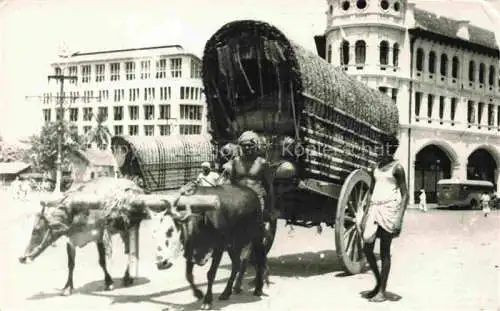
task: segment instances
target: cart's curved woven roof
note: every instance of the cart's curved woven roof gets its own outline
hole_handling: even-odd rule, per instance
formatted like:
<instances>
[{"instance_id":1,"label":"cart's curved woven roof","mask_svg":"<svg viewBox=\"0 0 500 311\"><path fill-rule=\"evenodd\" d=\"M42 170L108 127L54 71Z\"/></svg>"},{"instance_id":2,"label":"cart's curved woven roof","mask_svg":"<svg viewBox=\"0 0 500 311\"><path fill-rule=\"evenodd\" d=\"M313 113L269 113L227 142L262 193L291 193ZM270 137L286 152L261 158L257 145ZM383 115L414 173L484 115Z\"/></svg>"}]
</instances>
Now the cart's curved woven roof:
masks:
<instances>
[{"instance_id":1,"label":"cart's curved woven roof","mask_svg":"<svg viewBox=\"0 0 500 311\"><path fill-rule=\"evenodd\" d=\"M199 135L177 135L175 136L116 136L112 138L112 147L116 155L118 151L125 151L127 158L121 165L121 167L129 165L138 165L146 189L150 191L156 191L175 188L179 187L196 177L201 170L201 163L214 160L214 149L209 136Z\"/></svg>"},{"instance_id":2,"label":"cart's curved woven roof","mask_svg":"<svg viewBox=\"0 0 500 311\"><path fill-rule=\"evenodd\" d=\"M217 48L228 42L241 40L241 44L248 44L242 34L249 34L262 37L263 40L278 41L280 46L284 47L283 52L286 65L293 71L292 78L296 89L297 99L296 103L299 113L304 107L304 93L311 95L329 105L341 110L359 120L366 122L391 136L397 134L399 127L399 118L396 103L388 96L371 88L328 63L323 59L290 40L277 28L265 22L250 20L241 20L228 23L218 30L206 43L203 58L203 79L209 109L215 112L212 121L216 123L225 122L221 115L217 115L218 106L216 90L214 90L212 81L219 76L215 71L218 67L218 61Z\"/></svg>"}]
</instances>

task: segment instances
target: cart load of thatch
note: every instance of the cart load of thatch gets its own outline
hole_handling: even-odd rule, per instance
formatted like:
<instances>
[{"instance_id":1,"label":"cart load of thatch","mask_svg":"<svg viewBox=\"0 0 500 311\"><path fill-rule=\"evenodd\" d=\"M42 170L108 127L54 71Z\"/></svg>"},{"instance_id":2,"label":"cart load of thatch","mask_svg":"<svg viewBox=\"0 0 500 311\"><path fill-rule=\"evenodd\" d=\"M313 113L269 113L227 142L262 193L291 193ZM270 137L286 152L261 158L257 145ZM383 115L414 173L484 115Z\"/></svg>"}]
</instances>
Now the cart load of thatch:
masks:
<instances>
[{"instance_id":1,"label":"cart load of thatch","mask_svg":"<svg viewBox=\"0 0 500 311\"><path fill-rule=\"evenodd\" d=\"M214 139L221 143L232 141L245 130L252 130L263 135L289 136L306 148L302 168L310 174L341 181L355 168L368 166L376 156L375 147L389 137L396 137L399 126L399 118L396 104L389 97L346 74L340 69L333 66L318 56L289 40L283 33L273 26L259 21L244 20L228 23L216 32L207 42L204 50L202 72L206 97Z\"/></svg>"},{"instance_id":2,"label":"cart load of thatch","mask_svg":"<svg viewBox=\"0 0 500 311\"><path fill-rule=\"evenodd\" d=\"M213 162L215 157L216 152L209 136L201 135L173 135L169 136L147 136L143 137L135 136L114 136L112 139L112 149L121 173L132 178L141 179L140 186L149 192L155 192L178 188L187 183L195 179L201 171L201 164L204 162Z\"/></svg>"}]
</instances>

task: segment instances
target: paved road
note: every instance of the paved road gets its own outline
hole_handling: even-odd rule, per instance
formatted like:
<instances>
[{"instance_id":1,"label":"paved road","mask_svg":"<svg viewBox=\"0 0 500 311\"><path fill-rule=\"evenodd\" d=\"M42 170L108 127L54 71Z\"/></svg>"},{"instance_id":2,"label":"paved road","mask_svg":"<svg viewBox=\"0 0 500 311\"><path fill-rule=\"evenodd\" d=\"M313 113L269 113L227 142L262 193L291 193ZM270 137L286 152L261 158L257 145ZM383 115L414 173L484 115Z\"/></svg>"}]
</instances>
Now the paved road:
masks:
<instances>
[{"instance_id":1,"label":"paved road","mask_svg":"<svg viewBox=\"0 0 500 311\"><path fill-rule=\"evenodd\" d=\"M266 296L257 299L248 292L233 297L229 302L215 302L214 308L226 310L468 310L499 310L500 217L498 210L485 219L480 211L464 211L432 210L427 213L411 210L407 214L402 236L393 242L393 261L389 289L399 300L376 304L370 303L360 297L359 292L373 287L373 278L370 272L349 277L344 275L335 256L333 230L325 230L319 236L314 229L297 228L291 235L281 222L275 244L269 255L272 272L271 286L265 289ZM18 212L15 217L10 216L3 219L0 231L1 241L4 248L2 252L0 310L138 310L196 310L200 304L192 296L183 275L184 265L180 259L169 271L157 271L152 263L153 247L150 242L151 222L146 221L141 229L141 247L140 278L138 284L129 288L118 288L111 292L102 291L102 273L98 265L95 246L91 245L77 251L77 265L75 271L75 285L78 291L72 297L60 297L57 290L64 285L66 277L66 257L63 243L59 242L56 247L51 247L30 265L20 265L16 258L23 252L33 220ZM115 238L110 273L119 281L126 263L122 244ZM214 288L215 293L223 292L224 281L229 275L228 260L226 256L216 278L221 281ZM196 269L195 279L204 285L207 267ZM29 214L30 208L24 205L24 214Z\"/></svg>"}]
</instances>

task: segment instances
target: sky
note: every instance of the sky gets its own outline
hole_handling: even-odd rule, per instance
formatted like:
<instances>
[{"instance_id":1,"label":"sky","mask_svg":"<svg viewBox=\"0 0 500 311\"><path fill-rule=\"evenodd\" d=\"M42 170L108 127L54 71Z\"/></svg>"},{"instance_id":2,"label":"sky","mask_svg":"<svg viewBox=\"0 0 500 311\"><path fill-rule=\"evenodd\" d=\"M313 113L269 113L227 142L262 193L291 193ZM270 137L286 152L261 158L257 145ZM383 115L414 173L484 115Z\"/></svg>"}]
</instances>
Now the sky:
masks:
<instances>
[{"instance_id":1,"label":"sky","mask_svg":"<svg viewBox=\"0 0 500 311\"><path fill-rule=\"evenodd\" d=\"M327 0L189 0L4 0L0 0L0 135L6 140L26 137L38 131L42 119L39 99L25 97L42 95L47 84L47 76L50 72L50 62L57 60L58 47L64 42L71 50L81 52L173 44L181 44L190 52L201 56L205 43L213 33L228 22L240 19L256 19L266 21L279 28L290 38L308 49L316 51L313 36L325 32ZM500 29L500 0L488 0L488 6L481 6L478 0L414 0L418 6L444 16L471 20L473 24L490 29ZM472 9L470 3L475 1L479 4ZM487 7L489 15L483 11Z\"/></svg>"}]
</instances>

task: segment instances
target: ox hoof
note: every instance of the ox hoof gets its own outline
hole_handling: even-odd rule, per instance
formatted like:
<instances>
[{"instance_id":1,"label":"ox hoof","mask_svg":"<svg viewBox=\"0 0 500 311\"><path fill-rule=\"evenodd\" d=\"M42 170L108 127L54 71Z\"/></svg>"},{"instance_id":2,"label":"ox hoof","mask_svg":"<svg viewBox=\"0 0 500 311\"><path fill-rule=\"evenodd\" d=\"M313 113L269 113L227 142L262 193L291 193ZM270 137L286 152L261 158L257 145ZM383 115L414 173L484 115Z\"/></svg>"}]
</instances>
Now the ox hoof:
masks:
<instances>
[{"instance_id":1,"label":"ox hoof","mask_svg":"<svg viewBox=\"0 0 500 311\"><path fill-rule=\"evenodd\" d=\"M128 277L124 278L123 277L122 283L124 287L128 287L132 285L134 283L134 279L129 277L127 278Z\"/></svg>"},{"instance_id":2,"label":"ox hoof","mask_svg":"<svg viewBox=\"0 0 500 311\"><path fill-rule=\"evenodd\" d=\"M263 294L263 293L262 289L255 289L253 293L254 296L262 296Z\"/></svg>"},{"instance_id":3,"label":"ox hoof","mask_svg":"<svg viewBox=\"0 0 500 311\"><path fill-rule=\"evenodd\" d=\"M204 303L203 305L202 303L201 310L211 310L212 305L209 303Z\"/></svg>"},{"instance_id":4,"label":"ox hoof","mask_svg":"<svg viewBox=\"0 0 500 311\"><path fill-rule=\"evenodd\" d=\"M193 295L198 299L202 299L204 296L203 292L201 290L197 289L193 291Z\"/></svg>"},{"instance_id":5,"label":"ox hoof","mask_svg":"<svg viewBox=\"0 0 500 311\"><path fill-rule=\"evenodd\" d=\"M73 290L72 288L64 288L61 292L61 296L70 296L72 294Z\"/></svg>"},{"instance_id":6,"label":"ox hoof","mask_svg":"<svg viewBox=\"0 0 500 311\"><path fill-rule=\"evenodd\" d=\"M234 287L233 290L234 293L237 294L241 294L243 290L242 289L241 287Z\"/></svg>"},{"instance_id":7,"label":"ox hoof","mask_svg":"<svg viewBox=\"0 0 500 311\"><path fill-rule=\"evenodd\" d=\"M114 284L107 284L106 286L105 284L105 289L106 291L110 291L114 290Z\"/></svg>"},{"instance_id":8,"label":"ox hoof","mask_svg":"<svg viewBox=\"0 0 500 311\"><path fill-rule=\"evenodd\" d=\"M224 300L228 300L230 297L232 293L231 291L225 291L219 296L219 300L224 301Z\"/></svg>"}]
</instances>

